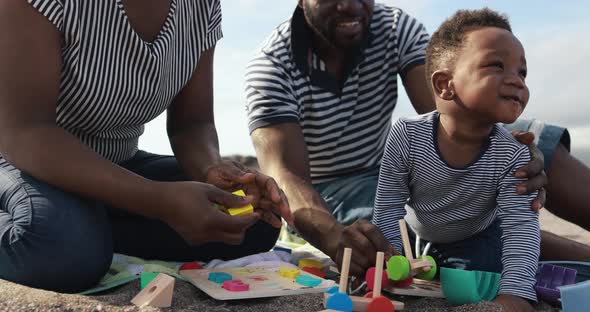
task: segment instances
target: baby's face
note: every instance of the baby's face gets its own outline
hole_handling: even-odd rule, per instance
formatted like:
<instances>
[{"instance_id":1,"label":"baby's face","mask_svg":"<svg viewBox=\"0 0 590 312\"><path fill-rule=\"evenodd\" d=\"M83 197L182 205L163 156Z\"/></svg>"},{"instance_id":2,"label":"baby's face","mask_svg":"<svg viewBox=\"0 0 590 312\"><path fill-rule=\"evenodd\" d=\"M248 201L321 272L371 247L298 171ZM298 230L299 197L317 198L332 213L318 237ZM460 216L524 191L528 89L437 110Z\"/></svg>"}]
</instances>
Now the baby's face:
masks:
<instances>
[{"instance_id":1,"label":"baby's face","mask_svg":"<svg viewBox=\"0 0 590 312\"><path fill-rule=\"evenodd\" d=\"M494 27L487 27L472 31L466 34L463 47L459 50L452 79L456 94L467 109L474 112L484 120L490 122L497 122L510 123L515 121L523 111L529 99L529 91L525 81L527 69L524 49L519 41L513 34L506 30Z\"/></svg>"}]
</instances>

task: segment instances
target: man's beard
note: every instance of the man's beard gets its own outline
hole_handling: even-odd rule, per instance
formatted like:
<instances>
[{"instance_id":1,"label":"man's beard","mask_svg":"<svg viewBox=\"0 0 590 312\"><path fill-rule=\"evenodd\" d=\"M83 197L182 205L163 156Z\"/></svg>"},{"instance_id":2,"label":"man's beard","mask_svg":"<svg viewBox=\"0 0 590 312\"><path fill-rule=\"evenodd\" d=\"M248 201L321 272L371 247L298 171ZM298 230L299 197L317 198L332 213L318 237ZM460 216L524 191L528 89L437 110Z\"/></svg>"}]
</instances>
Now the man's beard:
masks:
<instances>
[{"instance_id":1,"label":"man's beard","mask_svg":"<svg viewBox=\"0 0 590 312\"><path fill-rule=\"evenodd\" d=\"M323 41L329 45L334 48L341 49L354 49L359 48L364 38L365 34L358 40L349 44L339 42L336 37L335 32L336 26L330 27L330 22L322 22L316 19L316 17L309 14L306 12L312 12L312 8L308 6L308 4L304 2L304 13L307 23L314 33Z\"/></svg>"}]
</instances>

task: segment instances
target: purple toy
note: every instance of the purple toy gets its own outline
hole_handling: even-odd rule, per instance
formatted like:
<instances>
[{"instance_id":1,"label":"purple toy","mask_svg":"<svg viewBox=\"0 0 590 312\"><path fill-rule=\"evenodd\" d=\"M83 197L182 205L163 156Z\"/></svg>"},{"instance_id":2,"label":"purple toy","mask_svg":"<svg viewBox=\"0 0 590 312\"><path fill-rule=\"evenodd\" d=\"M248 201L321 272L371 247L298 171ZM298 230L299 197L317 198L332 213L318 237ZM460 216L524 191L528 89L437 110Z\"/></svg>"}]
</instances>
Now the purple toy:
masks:
<instances>
[{"instance_id":1,"label":"purple toy","mask_svg":"<svg viewBox=\"0 0 590 312\"><path fill-rule=\"evenodd\" d=\"M535 289L539 298L554 305L558 305L561 296L558 287L568 285L575 284L577 271L576 270L562 267L545 263L540 266L537 276L537 281L535 285Z\"/></svg>"}]
</instances>

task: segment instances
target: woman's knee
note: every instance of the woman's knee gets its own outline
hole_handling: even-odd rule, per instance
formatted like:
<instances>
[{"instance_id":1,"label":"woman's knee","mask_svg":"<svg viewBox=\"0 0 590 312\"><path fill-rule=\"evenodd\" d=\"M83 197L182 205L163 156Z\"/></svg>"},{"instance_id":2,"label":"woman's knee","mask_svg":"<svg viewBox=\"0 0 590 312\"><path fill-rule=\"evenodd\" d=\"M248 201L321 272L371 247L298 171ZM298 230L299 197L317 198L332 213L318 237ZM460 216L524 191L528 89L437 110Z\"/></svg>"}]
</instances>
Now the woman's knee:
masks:
<instances>
[{"instance_id":1,"label":"woman's knee","mask_svg":"<svg viewBox=\"0 0 590 312\"><path fill-rule=\"evenodd\" d=\"M95 284L108 271L113 253L111 232L104 209L41 182L33 180L29 181L25 179L15 187L10 188L4 187L0 212L0 278L35 287L66 292L78 292Z\"/></svg>"},{"instance_id":2,"label":"woman's knee","mask_svg":"<svg viewBox=\"0 0 590 312\"><path fill-rule=\"evenodd\" d=\"M247 249L249 249L251 254L269 251L275 245L280 233L280 229L275 228L269 224L263 221L259 221L251 228L247 231L245 239L243 244L247 246Z\"/></svg>"}]
</instances>

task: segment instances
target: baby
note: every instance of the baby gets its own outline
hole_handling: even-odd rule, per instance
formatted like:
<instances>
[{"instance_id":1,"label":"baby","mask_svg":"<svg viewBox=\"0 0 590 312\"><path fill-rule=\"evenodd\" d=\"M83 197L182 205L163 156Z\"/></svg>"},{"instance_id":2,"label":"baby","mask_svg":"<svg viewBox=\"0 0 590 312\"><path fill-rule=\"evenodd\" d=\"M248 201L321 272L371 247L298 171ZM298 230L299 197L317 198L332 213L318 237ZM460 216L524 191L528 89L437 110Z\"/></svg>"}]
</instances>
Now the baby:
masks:
<instances>
[{"instance_id":1,"label":"baby","mask_svg":"<svg viewBox=\"0 0 590 312\"><path fill-rule=\"evenodd\" d=\"M426 52L426 75L436 99L437 111L413 118L401 119L392 126L380 171L373 221L398 251L402 248L398 220L403 217L416 235L432 243L431 254L441 266L498 272L502 273L499 291L500 298L536 300L536 295L533 287L540 249L540 239L538 214L529 208L536 194L518 195L514 186L524 180L514 177L515 170L525 165L531 159L528 147L517 142L500 123L512 123L521 115L529 99L529 92L525 82L527 67L523 46L513 34L507 18L489 9L471 11L460 11L444 22L433 35Z\"/></svg>"}]
</instances>

